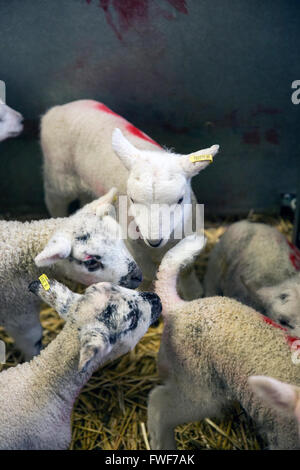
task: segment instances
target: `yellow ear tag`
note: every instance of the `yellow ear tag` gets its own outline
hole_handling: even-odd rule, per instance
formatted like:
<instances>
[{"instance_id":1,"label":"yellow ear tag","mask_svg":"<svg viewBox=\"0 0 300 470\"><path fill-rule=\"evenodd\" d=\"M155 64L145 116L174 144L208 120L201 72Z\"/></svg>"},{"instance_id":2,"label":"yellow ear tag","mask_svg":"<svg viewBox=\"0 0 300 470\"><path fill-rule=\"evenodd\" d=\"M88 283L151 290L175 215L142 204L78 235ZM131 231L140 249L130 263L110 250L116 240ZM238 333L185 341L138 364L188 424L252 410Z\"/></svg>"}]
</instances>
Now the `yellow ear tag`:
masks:
<instances>
[{"instance_id":1,"label":"yellow ear tag","mask_svg":"<svg viewBox=\"0 0 300 470\"><path fill-rule=\"evenodd\" d=\"M198 155L194 154L196 155L190 155L189 160L193 163L205 161L209 161L211 164L213 161L213 156L211 154L203 155Z\"/></svg>"},{"instance_id":2,"label":"yellow ear tag","mask_svg":"<svg viewBox=\"0 0 300 470\"><path fill-rule=\"evenodd\" d=\"M48 277L44 274L42 274L39 278L39 280L41 284L44 289L44 290L48 291L50 289L50 285L48 281Z\"/></svg>"}]
</instances>

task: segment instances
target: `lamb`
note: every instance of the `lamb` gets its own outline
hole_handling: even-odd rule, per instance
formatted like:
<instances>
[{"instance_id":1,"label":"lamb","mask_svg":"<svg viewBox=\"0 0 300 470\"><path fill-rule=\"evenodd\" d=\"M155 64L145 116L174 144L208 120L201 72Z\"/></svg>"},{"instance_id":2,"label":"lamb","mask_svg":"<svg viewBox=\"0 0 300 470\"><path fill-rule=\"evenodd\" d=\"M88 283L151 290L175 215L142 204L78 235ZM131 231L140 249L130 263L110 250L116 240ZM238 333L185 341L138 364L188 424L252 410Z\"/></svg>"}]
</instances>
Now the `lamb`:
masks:
<instances>
[{"instance_id":1,"label":"lamb","mask_svg":"<svg viewBox=\"0 0 300 470\"><path fill-rule=\"evenodd\" d=\"M28 293L24 287L33 278L41 274L41 268L48 274L58 279L66 278L87 285L103 281L110 281L123 286L133 288L137 287L142 279L141 271L125 246L119 225L113 217L111 212L113 200L117 191L113 188L109 193L87 205L72 216L66 218L50 219L23 223L19 222L5 221L0 221L0 323L14 339L18 348L22 351L27 361L39 353L42 346L42 330L39 319L39 312L40 302Z\"/></svg>"},{"instance_id":2,"label":"lamb","mask_svg":"<svg viewBox=\"0 0 300 470\"><path fill-rule=\"evenodd\" d=\"M264 224L250 222L244 220L231 225L215 246L211 253L204 282L205 296L222 295L234 298L254 308L288 329L294 336L300 336L300 272L300 253L277 229Z\"/></svg>"},{"instance_id":3,"label":"lamb","mask_svg":"<svg viewBox=\"0 0 300 470\"><path fill-rule=\"evenodd\" d=\"M14 110L8 106L0 99L0 142L8 138L17 136L22 132L23 128L23 116L18 112Z\"/></svg>"},{"instance_id":4,"label":"lamb","mask_svg":"<svg viewBox=\"0 0 300 470\"><path fill-rule=\"evenodd\" d=\"M65 326L55 339L32 361L7 370L0 374L0 449L23 450L66 449L71 442L71 414L74 401L81 389L96 369L105 362L116 358L131 350L145 333L150 325L158 319L161 311L161 302L155 293L141 293L104 282L89 286L83 295L73 293L65 286L54 280L47 280L50 288L46 291L38 280L29 285L29 290L56 309L60 316L67 321Z\"/></svg>"},{"instance_id":5,"label":"lamb","mask_svg":"<svg viewBox=\"0 0 300 470\"><path fill-rule=\"evenodd\" d=\"M44 183L46 204L50 213L54 217L66 216L70 202L78 198L82 203L102 194L112 186L118 187L120 194L128 196L129 214L132 225L127 245L142 269L144 277L144 284L148 289L155 276L156 270L165 252L178 241L173 235L184 225L188 227L192 217L192 203L195 207L196 201L191 188L191 178L206 168L219 148L218 144L188 155L175 154L164 149L151 138L101 103L91 100L81 100L52 108L43 116L41 124L41 141L44 157ZM181 280L185 296L194 296L201 287L192 269L187 278Z\"/></svg>"},{"instance_id":6,"label":"lamb","mask_svg":"<svg viewBox=\"0 0 300 470\"><path fill-rule=\"evenodd\" d=\"M295 449L300 447L296 419L279 415L273 410L263 405L253 393L248 383L249 375L268 375L280 380L300 386L300 369L291 359L291 349L299 344L297 339L287 336L287 332L253 309L227 297L210 297L187 302L179 298L176 289L176 278L180 268L186 263L192 261L194 257L204 245L202 239L194 235L184 239L165 255L157 275L156 290L161 299L163 308L164 328L158 359L159 371L163 384L154 388L150 394L148 408L148 425L152 449L175 449L174 429L176 425L219 415L235 401L239 401L244 409L252 418L265 438L270 449Z\"/></svg>"}]
</instances>

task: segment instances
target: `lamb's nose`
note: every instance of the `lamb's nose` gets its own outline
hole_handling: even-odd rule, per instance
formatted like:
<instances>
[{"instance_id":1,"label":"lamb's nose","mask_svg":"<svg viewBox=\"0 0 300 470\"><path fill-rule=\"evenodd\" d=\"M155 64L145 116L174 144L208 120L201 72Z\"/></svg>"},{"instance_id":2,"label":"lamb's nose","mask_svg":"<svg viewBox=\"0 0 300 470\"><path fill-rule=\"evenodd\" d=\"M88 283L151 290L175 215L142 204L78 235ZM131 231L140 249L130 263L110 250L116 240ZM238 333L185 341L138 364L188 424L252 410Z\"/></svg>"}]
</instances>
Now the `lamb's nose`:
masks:
<instances>
[{"instance_id":1,"label":"lamb's nose","mask_svg":"<svg viewBox=\"0 0 300 470\"><path fill-rule=\"evenodd\" d=\"M142 282L143 276L142 278L142 273L141 269L137 266L134 270L130 275L130 280L139 284Z\"/></svg>"},{"instance_id":2,"label":"lamb's nose","mask_svg":"<svg viewBox=\"0 0 300 470\"><path fill-rule=\"evenodd\" d=\"M139 286L143 279L141 270L137 265L135 268L128 273L128 275L123 277L120 282L120 285L127 288L134 289Z\"/></svg>"},{"instance_id":3,"label":"lamb's nose","mask_svg":"<svg viewBox=\"0 0 300 470\"><path fill-rule=\"evenodd\" d=\"M160 239L150 239L152 240L147 239L147 243L148 242L150 246L155 248L159 247L162 242L163 239L162 238Z\"/></svg>"}]
</instances>

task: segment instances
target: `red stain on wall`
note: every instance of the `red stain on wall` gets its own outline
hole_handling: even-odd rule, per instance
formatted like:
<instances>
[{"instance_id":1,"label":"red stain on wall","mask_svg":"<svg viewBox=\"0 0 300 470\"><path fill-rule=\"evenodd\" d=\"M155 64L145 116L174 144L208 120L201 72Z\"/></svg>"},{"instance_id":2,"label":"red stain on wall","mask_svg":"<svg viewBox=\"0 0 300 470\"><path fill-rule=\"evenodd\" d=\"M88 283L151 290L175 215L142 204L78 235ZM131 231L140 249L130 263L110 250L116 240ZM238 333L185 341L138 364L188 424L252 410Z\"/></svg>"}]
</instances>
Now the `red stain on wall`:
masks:
<instances>
[{"instance_id":1,"label":"red stain on wall","mask_svg":"<svg viewBox=\"0 0 300 470\"><path fill-rule=\"evenodd\" d=\"M260 105L258 105L256 110L254 112L253 110L252 116L256 116L260 114L271 115L279 114L282 113L282 110L278 108L272 108L264 107Z\"/></svg>"},{"instance_id":2,"label":"red stain on wall","mask_svg":"<svg viewBox=\"0 0 300 470\"><path fill-rule=\"evenodd\" d=\"M175 9L181 13L186 14L188 14L188 12L186 4L186 0L167 0L168 3L172 5Z\"/></svg>"},{"instance_id":3,"label":"red stain on wall","mask_svg":"<svg viewBox=\"0 0 300 470\"><path fill-rule=\"evenodd\" d=\"M252 145L256 145L260 144L260 135L257 129L252 131L246 132L243 135L243 139L244 143Z\"/></svg>"},{"instance_id":4,"label":"red stain on wall","mask_svg":"<svg viewBox=\"0 0 300 470\"><path fill-rule=\"evenodd\" d=\"M279 135L276 129L270 128L272 129L268 129L265 133L265 138L268 142L272 144L277 145L279 144Z\"/></svg>"},{"instance_id":5,"label":"red stain on wall","mask_svg":"<svg viewBox=\"0 0 300 470\"><path fill-rule=\"evenodd\" d=\"M150 0L99 0L99 6L105 13L107 23L109 24L115 33L119 40L122 40L122 34L128 30L134 27L135 24L148 21ZM188 14L186 3L186 0L164 0L168 3L176 10L180 13L184 14ZM174 19L175 17L168 14L168 12L160 8L156 8L156 11L165 18L170 19ZM92 0L86 0L89 5Z\"/></svg>"}]
</instances>

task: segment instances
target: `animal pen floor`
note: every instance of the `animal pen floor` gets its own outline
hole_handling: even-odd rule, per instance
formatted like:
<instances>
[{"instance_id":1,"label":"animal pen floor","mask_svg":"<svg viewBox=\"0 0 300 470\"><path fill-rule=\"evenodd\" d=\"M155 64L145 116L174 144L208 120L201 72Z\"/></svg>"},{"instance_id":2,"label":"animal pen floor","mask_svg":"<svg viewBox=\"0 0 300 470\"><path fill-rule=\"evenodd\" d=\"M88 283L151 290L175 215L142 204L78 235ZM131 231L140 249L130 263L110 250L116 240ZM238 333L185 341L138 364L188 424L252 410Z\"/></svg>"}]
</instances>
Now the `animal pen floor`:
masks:
<instances>
[{"instance_id":1,"label":"animal pen floor","mask_svg":"<svg viewBox=\"0 0 300 470\"><path fill-rule=\"evenodd\" d=\"M149 449L148 436L146 425L146 414L147 398L150 391L158 382L156 363L156 357L159 347L163 326L161 321L158 327L151 327L147 333L132 352L109 364L95 373L76 400L72 417L72 441L70 449L129 450ZM179 449L209 450L226 449L262 449L264 445L261 439L256 434L254 425L245 414L237 403L235 407L223 420L206 419L201 422L183 425L176 428L176 438ZM199 278L203 279L209 252L232 220L214 222L206 222L206 235L208 242L205 251L197 260L197 271ZM63 322L53 310L44 304L41 311L41 319L44 331L44 345L48 344L61 330ZM278 218L250 214L248 218L252 220L265 222L275 226L290 239L292 232L292 223ZM5 368L17 365L21 359L20 353L14 349L13 342L0 327L0 339L4 339L7 345L7 362Z\"/></svg>"}]
</instances>

